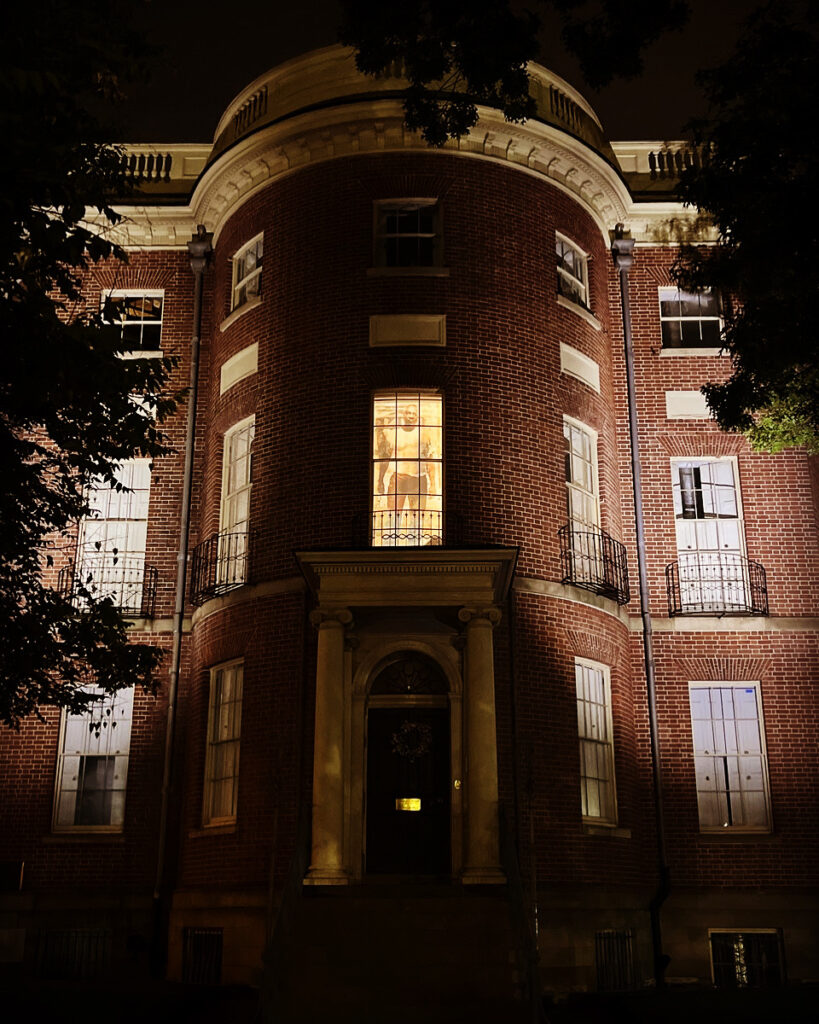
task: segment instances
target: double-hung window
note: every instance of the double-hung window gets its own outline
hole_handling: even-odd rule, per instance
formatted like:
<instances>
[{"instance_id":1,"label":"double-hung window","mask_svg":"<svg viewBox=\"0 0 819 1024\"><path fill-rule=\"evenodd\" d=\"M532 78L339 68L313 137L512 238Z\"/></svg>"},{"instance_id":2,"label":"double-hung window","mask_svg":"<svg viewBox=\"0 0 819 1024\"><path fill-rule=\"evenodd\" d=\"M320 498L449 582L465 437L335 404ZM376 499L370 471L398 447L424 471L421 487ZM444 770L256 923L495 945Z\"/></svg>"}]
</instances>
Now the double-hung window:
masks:
<instances>
[{"instance_id":1,"label":"double-hung window","mask_svg":"<svg viewBox=\"0 0 819 1024\"><path fill-rule=\"evenodd\" d=\"M252 239L236 252L232 259L232 294L231 309L235 310L244 305L251 300L261 295L262 281L261 277L263 257L263 235L260 234Z\"/></svg>"},{"instance_id":2,"label":"double-hung window","mask_svg":"<svg viewBox=\"0 0 819 1024\"><path fill-rule=\"evenodd\" d=\"M690 700L694 761L700 828L704 832L750 831L768 832L771 826L770 802L759 687L749 683L698 683L690 683Z\"/></svg>"},{"instance_id":3,"label":"double-hung window","mask_svg":"<svg viewBox=\"0 0 819 1024\"><path fill-rule=\"evenodd\" d=\"M243 662L237 661L212 668L210 676L210 695L203 807L203 823L208 826L235 823L237 812L240 738L243 688Z\"/></svg>"},{"instance_id":4,"label":"double-hung window","mask_svg":"<svg viewBox=\"0 0 819 1024\"><path fill-rule=\"evenodd\" d=\"M582 659L576 659L575 666L578 730L580 754L581 809L583 818L591 823L614 825L617 820L614 770L614 749L612 731L610 684L608 667Z\"/></svg>"},{"instance_id":5,"label":"double-hung window","mask_svg":"<svg viewBox=\"0 0 819 1024\"><path fill-rule=\"evenodd\" d=\"M680 459L672 461L672 478L679 573L680 603L682 611L691 613L745 611L750 605L748 563L744 556L744 533L740 506L735 459Z\"/></svg>"},{"instance_id":6,"label":"double-hung window","mask_svg":"<svg viewBox=\"0 0 819 1024\"><path fill-rule=\"evenodd\" d=\"M599 509L597 479L597 438L595 432L577 422L564 417L563 429L565 473L569 542L565 557L570 561L564 566L568 579L576 585L595 587L606 577L599 526Z\"/></svg>"},{"instance_id":7,"label":"double-hung window","mask_svg":"<svg viewBox=\"0 0 819 1024\"><path fill-rule=\"evenodd\" d=\"M116 483L112 485L98 479L92 482L88 495L89 513L80 526L76 566L76 575L80 586L98 598L110 598L119 609L136 615L145 613L146 581L145 558L151 472L149 459L133 459L122 464L116 474Z\"/></svg>"},{"instance_id":8,"label":"double-hung window","mask_svg":"<svg viewBox=\"0 0 819 1024\"><path fill-rule=\"evenodd\" d=\"M160 352L164 302L164 292L160 290L114 290L104 294L102 299L103 315L106 321L119 327L123 343L123 350L130 353Z\"/></svg>"},{"instance_id":9,"label":"double-hung window","mask_svg":"<svg viewBox=\"0 0 819 1024\"><path fill-rule=\"evenodd\" d=\"M379 201L375 204L374 253L376 266L398 268L431 267L442 264L441 227L441 213L438 199L419 199L395 199Z\"/></svg>"},{"instance_id":10,"label":"double-hung window","mask_svg":"<svg viewBox=\"0 0 819 1024\"><path fill-rule=\"evenodd\" d=\"M228 588L246 583L249 546L250 502L252 486L252 451L255 432L255 417L251 416L238 423L227 432L224 438L222 488L220 511L220 534L218 560L218 586Z\"/></svg>"},{"instance_id":11,"label":"double-hung window","mask_svg":"<svg viewBox=\"0 0 819 1024\"><path fill-rule=\"evenodd\" d=\"M709 289L693 293L683 291L673 286L659 288L660 316L663 348L717 348L721 346L721 308L718 294Z\"/></svg>"},{"instance_id":12,"label":"double-hung window","mask_svg":"<svg viewBox=\"0 0 819 1024\"><path fill-rule=\"evenodd\" d=\"M588 264L588 256L578 245L559 233L556 233L557 274L558 294L585 309L589 309Z\"/></svg>"},{"instance_id":13,"label":"double-hung window","mask_svg":"<svg viewBox=\"0 0 819 1024\"><path fill-rule=\"evenodd\" d=\"M54 831L120 831L123 827L134 693L133 688L128 688L107 696L100 690L86 691L94 698L83 712L63 712L57 772L53 825Z\"/></svg>"},{"instance_id":14,"label":"double-hung window","mask_svg":"<svg viewBox=\"0 0 819 1024\"><path fill-rule=\"evenodd\" d=\"M443 478L442 395L406 389L406 391L375 394L373 404L372 449L372 545L386 547L439 545L443 543Z\"/></svg>"}]
</instances>

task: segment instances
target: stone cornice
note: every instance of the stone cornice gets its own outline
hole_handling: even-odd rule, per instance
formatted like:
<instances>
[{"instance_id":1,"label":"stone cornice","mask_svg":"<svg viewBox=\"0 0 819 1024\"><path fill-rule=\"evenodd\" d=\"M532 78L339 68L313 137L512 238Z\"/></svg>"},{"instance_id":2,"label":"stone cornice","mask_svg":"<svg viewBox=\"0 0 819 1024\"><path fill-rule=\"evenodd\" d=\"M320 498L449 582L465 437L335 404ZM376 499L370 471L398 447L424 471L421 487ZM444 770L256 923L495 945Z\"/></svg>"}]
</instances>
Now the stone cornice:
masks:
<instances>
[{"instance_id":1,"label":"stone cornice","mask_svg":"<svg viewBox=\"0 0 819 1024\"><path fill-rule=\"evenodd\" d=\"M297 552L296 557L310 589L322 609L363 606L422 606L496 605L504 602L511 582L518 551L511 549L454 550L374 549L366 551L326 552Z\"/></svg>"},{"instance_id":2,"label":"stone cornice","mask_svg":"<svg viewBox=\"0 0 819 1024\"><path fill-rule=\"evenodd\" d=\"M364 101L313 111L268 126L236 143L208 168L197 183L191 202L195 223L204 223L217 237L228 218L263 187L301 168L343 156L390 152L425 152L432 155L458 155L506 163L518 170L546 180L574 198L594 218L608 244L608 230L619 221L627 220L632 203L627 187L616 170L592 148L558 128L533 120L521 125L507 123L498 111L481 107L479 124L464 139L450 142L439 150L430 149L420 136L405 128L401 103L393 99Z\"/></svg>"},{"instance_id":3,"label":"stone cornice","mask_svg":"<svg viewBox=\"0 0 819 1024\"><path fill-rule=\"evenodd\" d=\"M130 250L138 250L143 248L187 250L186 244L195 232L196 222L189 204L169 206L116 206L123 219L115 226L100 216L86 218L85 223L88 227L104 235L109 240Z\"/></svg>"}]
</instances>

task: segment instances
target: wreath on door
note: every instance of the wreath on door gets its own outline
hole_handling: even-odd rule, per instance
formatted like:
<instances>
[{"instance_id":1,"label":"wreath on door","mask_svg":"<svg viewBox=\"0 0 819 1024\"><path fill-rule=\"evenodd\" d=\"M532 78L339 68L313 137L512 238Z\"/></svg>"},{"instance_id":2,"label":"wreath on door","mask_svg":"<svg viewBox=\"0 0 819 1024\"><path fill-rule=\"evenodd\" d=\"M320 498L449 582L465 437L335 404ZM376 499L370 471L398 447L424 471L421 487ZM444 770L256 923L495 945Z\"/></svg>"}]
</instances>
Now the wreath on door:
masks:
<instances>
[{"instance_id":1,"label":"wreath on door","mask_svg":"<svg viewBox=\"0 0 819 1024\"><path fill-rule=\"evenodd\" d=\"M419 722L404 720L397 731L392 736L392 751L401 757L412 762L427 754L431 750L433 737L432 728L427 724Z\"/></svg>"}]
</instances>

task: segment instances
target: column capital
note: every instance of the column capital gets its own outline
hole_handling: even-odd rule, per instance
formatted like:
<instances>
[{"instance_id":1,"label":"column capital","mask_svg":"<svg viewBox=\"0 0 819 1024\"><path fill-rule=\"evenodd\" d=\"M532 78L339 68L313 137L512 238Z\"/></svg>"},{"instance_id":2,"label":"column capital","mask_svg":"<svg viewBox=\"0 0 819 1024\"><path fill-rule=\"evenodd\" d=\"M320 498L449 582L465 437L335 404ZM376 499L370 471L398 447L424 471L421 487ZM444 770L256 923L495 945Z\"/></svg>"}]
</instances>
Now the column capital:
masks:
<instances>
[{"instance_id":1,"label":"column capital","mask_svg":"<svg viewBox=\"0 0 819 1024\"><path fill-rule=\"evenodd\" d=\"M309 614L309 618L312 625L317 629L329 625L339 625L343 627L348 627L352 625L353 619L352 613L348 608L332 609L326 609L318 608L313 610Z\"/></svg>"},{"instance_id":2,"label":"column capital","mask_svg":"<svg viewBox=\"0 0 819 1024\"><path fill-rule=\"evenodd\" d=\"M495 606L479 607L467 606L461 608L458 612L458 616L459 620L467 624L486 619L490 626L495 626L501 621L502 615L500 609Z\"/></svg>"}]
</instances>

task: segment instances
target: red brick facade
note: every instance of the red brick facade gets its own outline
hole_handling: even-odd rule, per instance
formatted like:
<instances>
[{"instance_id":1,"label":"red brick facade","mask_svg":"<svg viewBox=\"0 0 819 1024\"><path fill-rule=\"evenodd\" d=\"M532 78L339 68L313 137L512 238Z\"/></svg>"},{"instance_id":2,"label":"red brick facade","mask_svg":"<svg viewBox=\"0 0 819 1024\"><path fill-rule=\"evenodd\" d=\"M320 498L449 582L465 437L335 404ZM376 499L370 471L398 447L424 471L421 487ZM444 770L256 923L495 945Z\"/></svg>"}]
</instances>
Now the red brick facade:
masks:
<instances>
[{"instance_id":1,"label":"red brick facade","mask_svg":"<svg viewBox=\"0 0 819 1024\"><path fill-rule=\"evenodd\" d=\"M504 595L493 640L498 795L516 839L524 879L535 870L541 923L541 973L547 989L594 988L594 934L631 929L639 982L652 975L649 905L658 888L657 843L641 628L619 288L608 239L590 200L519 159L490 158L470 150L383 147L314 158L308 154L206 225L217 234L205 286L190 550L219 531L225 432L255 415L250 521L254 536L246 584L186 609L165 871L170 977L181 977L183 929L224 928L222 980L258 982L267 920L273 920L297 845L297 823L312 804L318 640L308 618L317 596L294 552L355 552L367 543L372 458L371 404L373 392L415 388L444 396L444 511L460 528L459 551L518 550L514 579ZM772 929L782 937L792 980L812 978L810 914L816 910L819 575L815 483L803 452L760 455L704 418L667 419L666 391L692 392L729 372L724 357L662 349L657 288L667 284L674 248L639 237L630 279L650 603L654 626L661 770L671 888L662 913L669 976L711 982L707 930ZM150 940L167 704L167 674L156 698L136 694L124 826L116 833L51 832L61 715L51 709L0 740L0 787L3 793L2 861L25 864L22 890L1 897L9 930L25 930L25 961L34 971L40 935L49 929L109 928L119 962ZM677 558L670 460L735 457L748 556L767 570L769 615L668 615L665 567ZM688 692L690 682L759 684L773 826L763 833L700 832ZM624 606L563 580L557 531L567 523L563 416L596 431L601 529L627 547L631 601ZM164 289L163 351L179 358L173 386L186 386L194 281L180 243L132 252L129 264L105 266L88 275L88 303L110 288ZM604 828L581 816L575 658L609 669L617 820ZM170 646L182 485L185 405L167 425L177 452L153 466L145 563L158 569L156 617L136 623L135 638ZM236 822L206 828L202 816L211 668L239 658L244 666ZM435 273L380 273L373 269L373 208L378 199L437 198L441 207L443 254ZM400 638L404 614L409 648L425 651L439 633L463 664L464 639L456 608L395 604L387 609L352 607L345 678L353 679L378 638ZM446 346L370 346L369 317L446 315ZM569 237L588 256L589 318L558 297L554 233ZM260 302L231 320L232 257L250 238L265 235ZM359 850L366 811L353 776L345 779L346 843ZM252 344L258 344L258 369L220 393L221 367ZM599 371L599 389L561 369L561 343L588 358ZM240 140L210 166L197 190L242 153ZM349 884L366 883L366 863L354 863Z\"/></svg>"}]
</instances>

